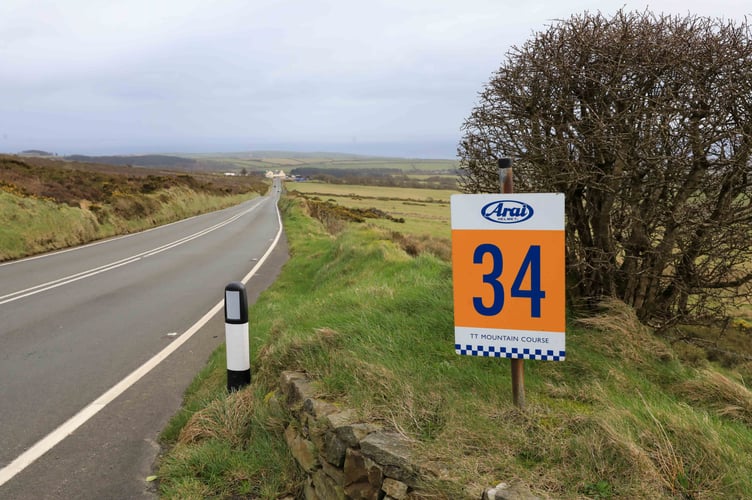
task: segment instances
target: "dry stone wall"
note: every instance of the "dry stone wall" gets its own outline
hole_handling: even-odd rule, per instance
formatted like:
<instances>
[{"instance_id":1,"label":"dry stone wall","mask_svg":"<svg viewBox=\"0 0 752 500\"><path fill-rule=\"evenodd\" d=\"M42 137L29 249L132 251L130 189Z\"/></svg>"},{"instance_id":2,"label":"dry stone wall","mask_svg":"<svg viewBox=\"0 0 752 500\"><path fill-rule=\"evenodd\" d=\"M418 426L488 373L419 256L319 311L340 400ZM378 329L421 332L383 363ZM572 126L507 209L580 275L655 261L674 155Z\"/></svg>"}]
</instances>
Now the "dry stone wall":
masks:
<instances>
[{"instance_id":1,"label":"dry stone wall","mask_svg":"<svg viewBox=\"0 0 752 500\"><path fill-rule=\"evenodd\" d=\"M427 474L413 459L409 442L401 435L375 424L359 422L354 412L315 398L314 384L303 372L284 371L281 376L280 390L284 404L293 417L286 427L285 438L292 455L308 476L304 491L306 500L428 500L450 499L438 492L421 489L421 474ZM502 483L493 488L488 488L479 495L482 500L540 500L527 490Z\"/></svg>"},{"instance_id":2,"label":"dry stone wall","mask_svg":"<svg viewBox=\"0 0 752 500\"><path fill-rule=\"evenodd\" d=\"M285 430L285 437L293 457L309 476L305 489L305 500L336 500L351 499L374 500L396 500L438 498L421 491L419 470L412 460L409 443L399 434L386 430L375 424L358 422L353 411L339 408L333 404L316 399L313 384L304 373L287 371L282 374L280 384L285 404L294 417Z\"/></svg>"}]
</instances>

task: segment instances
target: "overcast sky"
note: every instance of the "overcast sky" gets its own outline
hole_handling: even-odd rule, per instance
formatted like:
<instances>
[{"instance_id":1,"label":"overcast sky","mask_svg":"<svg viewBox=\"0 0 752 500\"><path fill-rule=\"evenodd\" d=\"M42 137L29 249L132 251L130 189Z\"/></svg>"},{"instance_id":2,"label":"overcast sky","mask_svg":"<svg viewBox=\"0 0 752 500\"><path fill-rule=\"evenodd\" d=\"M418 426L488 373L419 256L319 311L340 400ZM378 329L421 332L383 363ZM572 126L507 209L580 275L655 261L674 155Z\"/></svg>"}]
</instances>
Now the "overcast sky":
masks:
<instances>
[{"instance_id":1,"label":"overcast sky","mask_svg":"<svg viewBox=\"0 0 752 500\"><path fill-rule=\"evenodd\" d=\"M612 15L618 8L741 19L752 11L749 0L664 0L651 2L571 0L0 0L0 153L39 149L60 153L107 154L161 152L226 152L277 148L304 151L336 151L421 157L454 157L462 123L477 102L477 96L512 46L521 44L556 20L587 11Z\"/></svg>"}]
</instances>

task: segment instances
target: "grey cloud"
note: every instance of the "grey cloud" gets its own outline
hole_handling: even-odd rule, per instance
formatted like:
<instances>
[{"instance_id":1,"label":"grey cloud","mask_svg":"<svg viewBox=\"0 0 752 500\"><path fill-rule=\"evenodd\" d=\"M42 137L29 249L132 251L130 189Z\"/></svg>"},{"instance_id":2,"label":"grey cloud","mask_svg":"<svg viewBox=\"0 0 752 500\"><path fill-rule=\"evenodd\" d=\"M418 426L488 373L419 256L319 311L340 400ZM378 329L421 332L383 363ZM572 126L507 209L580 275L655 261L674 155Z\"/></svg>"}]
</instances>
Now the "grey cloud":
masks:
<instances>
[{"instance_id":1,"label":"grey cloud","mask_svg":"<svg viewBox=\"0 0 752 500\"><path fill-rule=\"evenodd\" d=\"M42 4L16 0L2 0L0 14L0 151L55 148L72 152L101 152L174 150L178 147L243 149L253 144L326 144L352 148L399 143L434 144L425 148L452 156L462 122L470 112L478 92L504 59L505 52L556 18L587 9L618 10L624 1L574 0L565 4L541 1L527 3L493 0L435 0L354 2L341 0L232 0L209 2L202 0L132 0L126 3L95 0L47 0ZM683 13L694 6L662 0L664 4ZM740 9L727 8L726 15L739 15Z\"/></svg>"}]
</instances>

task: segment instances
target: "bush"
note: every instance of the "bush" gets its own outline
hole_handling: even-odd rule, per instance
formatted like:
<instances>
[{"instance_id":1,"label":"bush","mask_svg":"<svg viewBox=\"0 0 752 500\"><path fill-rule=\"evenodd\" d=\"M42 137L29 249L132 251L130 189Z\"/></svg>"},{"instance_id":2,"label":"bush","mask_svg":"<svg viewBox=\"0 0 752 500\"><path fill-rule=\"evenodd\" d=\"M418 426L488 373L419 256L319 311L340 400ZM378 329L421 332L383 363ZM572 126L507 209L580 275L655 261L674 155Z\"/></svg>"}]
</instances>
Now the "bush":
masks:
<instances>
[{"instance_id":1,"label":"bush","mask_svg":"<svg viewBox=\"0 0 752 500\"><path fill-rule=\"evenodd\" d=\"M573 295L585 298L614 295L634 307L640 319L659 327L692 319L725 316L731 301L752 299L752 268L752 222L752 43L749 24L691 16L679 17L620 11L610 19L599 14L584 14L553 24L520 47L514 47L480 95L480 102L463 124L464 136L459 146L463 190L470 192L499 192L496 160L504 155L516 159L516 182L524 190L566 193L567 264Z\"/></svg>"}]
</instances>

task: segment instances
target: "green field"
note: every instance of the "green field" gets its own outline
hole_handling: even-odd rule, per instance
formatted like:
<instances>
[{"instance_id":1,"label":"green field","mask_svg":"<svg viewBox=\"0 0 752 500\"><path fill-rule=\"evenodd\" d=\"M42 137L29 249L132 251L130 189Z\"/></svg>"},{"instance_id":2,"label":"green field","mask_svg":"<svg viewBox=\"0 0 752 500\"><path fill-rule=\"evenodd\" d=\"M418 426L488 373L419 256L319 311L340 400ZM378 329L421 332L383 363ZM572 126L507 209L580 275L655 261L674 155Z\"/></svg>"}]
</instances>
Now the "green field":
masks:
<instances>
[{"instance_id":1,"label":"green field","mask_svg":"<svg viewBox=\"0 0 752 500\"><path fill-rule=\"evenodd\" d=\"M414 172L435 171L449 171L457 168L459 162L452 160L422 160L400 159L365 159L361 160L329 160L313 161L305 163L305 166L311 167L341 169L380 168L398 169L406 173Z\"/></svg>"},{"instance_id":2,"label":"green field","mask_svg":"<svg viewBox=\"0 0 752 500\"><path fill-rule=\"evenodd\" d=\"M366 209L375 208L383 211L396 218L404 218L404 224L382 219L376 219L369 222L385 229L414 235L429 236L448 239L451 235L449 202L451 195L458 191L428 189L346 185L338 184L327 184L315 182L286 182L285 186L288 191L296 191L308 197L315 197L323 201L332 200L340 206Z\"/></svg>"},{"instance_id":3,"label":"green field","mask_svg":"<svg viewBox=\"0 0 752 500\"><path fill-rule=\"evenodd\" d=\"M170 449L163 457L157 474L163 498L303 498L303 476L284 446L284 418L266 405L282 370L303 370L317 382L319 396L343 408L354 408L363 422L380 422L412 439L417 458L431 465L427 486L439 500L477 500L484 489L503 481L519 486L541 498L570 499L593 498L752 498L752 394L744 382L752 377L752 364L723 367L668 344L640 323L630 308L615 301L605 302L602 313L590 318L568 318L566 362L525 362L526 410L512 405L509 360L456 356L453 344L452 272L450 262L427 253L408 254L395 242L393 233L361 224L347 224L332 235L322 223L305 215L305 200L288 197L281 202L291 257L274 284L252 305L250 327L252 386L229 397L226 392L224 348L219 348L187 394L185 406L164 432L163 441Z\"/></svg>"},{"instance_id":4,"label":"green field","mask_svg":"<svg viewBox=\"0 0 752 500\"><path fill-rule=\"evenodd\" d=\"M244 168L250 171L278 170L282 169L288 173L296 167L309 167L331 169L358 169L377 168L401 170L404 174L429 172L433 173L454 171L459 165L457 160L428 159L386 158L330 153L297 153L268 151L262 152L182 155L188 158L225 165L239 171Z\"/></svg>"}]
</instances>

